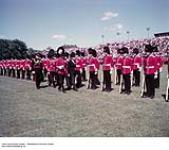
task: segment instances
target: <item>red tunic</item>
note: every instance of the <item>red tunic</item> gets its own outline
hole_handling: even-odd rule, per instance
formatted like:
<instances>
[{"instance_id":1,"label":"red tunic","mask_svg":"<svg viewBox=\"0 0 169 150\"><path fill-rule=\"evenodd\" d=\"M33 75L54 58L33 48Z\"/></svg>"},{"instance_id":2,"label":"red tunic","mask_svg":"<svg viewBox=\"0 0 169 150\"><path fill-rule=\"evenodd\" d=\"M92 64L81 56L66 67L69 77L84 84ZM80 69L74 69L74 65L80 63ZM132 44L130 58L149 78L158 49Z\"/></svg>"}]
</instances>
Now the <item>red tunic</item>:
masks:
<instances>
[{"instance_id":1,"label":"red tunic","mask_svg":"<svg viewBox=\"0 0 169 150\"><path fill-rule=\"evenodd\" d=\"M100 66L98 59L94 57L90 57L92 58L89 58L88 63L89 70L90 72L97 71L99 68L99 64Z\"/></svg>"},{"instance_id":2,"label":"red tunic","mask_svg":"<svg viewBox=\"0 0 169 150\"><path fill-rule=\"evenodd\" d=\"M157 64L157 69L160 70L158 69L162 68L163 64L163 60L162 56L156 55L158 56L155 56Z\"/></svg>"},{"instance_id":3,"label":"red tunic","mask_svg":"<svg viewBox=\"0 0 169 150\"><path fill-rule=\"evenodd\" d=\"M27 70L31 70L32 68L32 61L29 59L28 58L25 62L25 67Z\"/></svg>"},{"instance_id":4,"label":"red tunic","mask_svg":"<svg viewBox=\"0 0 169 150\"><path fill-rule=\"evenodd\" d=\"M56 70L56 59L49 59L49 62L47 67L47 71L51 72L55 72Z\"/></svg>"},{"instance_id":5,"label":"red tunic","mask_svg":"<svg viewBox=\"0 0 169 150\"><path fill-rule=\"evenodd\" d=\"M103 70L108 71L112 69L113 65L113 59L111 55L106 55L103 59Z\"/></svg>"},{"instance_id":6,"label":"red tunic","mask_svg":"<svg viewBox=\"0 0 169 150\"><path fill-rule=\"evenodd\" d=\"M118 56L116 60L115 67L116 69L120 69L121 70L122 69L123 57L124 56L119 55L121 56Z\"/></svg>"},{"instance_id":7,"label":"red tunic","mask_svg":"<svg viewBox=\"0 0 169 150\"><path fill-rule=\"evenodd\" d=\"M75 71L76 70L77 71L81 71L81 70L83 67L83 62L82 58L79 57L75 59L76 65Z\"/></svg>"},{"instance_id":8,"label":"red tunic","mask_svg":"<svg viewBox=\"0 0 169 150\"><path fill-rule=\"evenodd\" d=\"M122 67L122 73L125 74L130 74L133 68L133 58L132 58L129 56L125 56L123 60Z\"/></svg>"},{"instance_id":9,"label":"red tunic","mask_svg":"<svg viewBox=\"0 0 169 150\"><path fill-rule=\"evenodd\" d=\"M57 70L58 74L62 75L66 75L67 74L66 67L66 61L61 57L57 59L56 62Z\"/></svg>"},{"instance_id":10,"label":"red tunic","mask_svg":"<svg viewBox=\"0 0 169 150\"><path fill-rule=\"evenodd\" d=\"M142 64L142 57L138 55L137 54L134 58L133 66L133 70L136 70L141 68Z\"/></svg>"},{"instance_id":11,"label":"red tunic","mask_svg":"<svg viewBox=\"0 0 169 150\"><path fill-rule=\"evenodd\" d=\"M146 58L144 58L144 64L145 74L150 75L151 74L155 74L155 73L157 70L157 66L156 62L157 64L156 59L153 55L151 55Z\"/></svg>"}]
</instances>

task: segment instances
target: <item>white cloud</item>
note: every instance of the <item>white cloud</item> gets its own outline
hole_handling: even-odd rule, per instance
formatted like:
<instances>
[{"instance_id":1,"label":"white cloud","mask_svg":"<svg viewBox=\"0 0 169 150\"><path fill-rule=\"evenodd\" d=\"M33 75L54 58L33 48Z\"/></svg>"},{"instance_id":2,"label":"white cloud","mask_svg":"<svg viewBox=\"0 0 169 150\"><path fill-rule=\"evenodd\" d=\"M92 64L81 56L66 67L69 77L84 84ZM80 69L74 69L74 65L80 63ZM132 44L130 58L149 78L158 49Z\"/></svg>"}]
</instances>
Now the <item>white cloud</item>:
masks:
<instances>
[{"instance_id":1,"label":"white cloud","mask_svg":"<svg viewBox=\"0 0 169 150\"><path fill-rule=\"evenodd\" d=\"M110 12L105 12L103 17L101 19L102 21L106 21L112 19L110 18L114 18L118 16L119 14L118 13L114 13L109 11Z\"/></svg>"},{"instance_id":2,"label":"white cloud","mask_svg":"<svg viewBox=\"0 0 169 150\"><path fill-rule=\"evenodd\" d=\"M123 27L123 25L119 23L117 24L115 24L107 28L104 28L107 30L113 32L115 31L118 32L122 31Z\"/></svg>"},{"instance_id":3,"label":"white cloud","mask_svg":"<svg viewBox=\"0 0 169 150\"><path fill-rule=\"evenodd\" d=\"M54 39L62 40L66 39L66 36L62 34L56 34L51 37Z\"/></svg>"}]
</instances>

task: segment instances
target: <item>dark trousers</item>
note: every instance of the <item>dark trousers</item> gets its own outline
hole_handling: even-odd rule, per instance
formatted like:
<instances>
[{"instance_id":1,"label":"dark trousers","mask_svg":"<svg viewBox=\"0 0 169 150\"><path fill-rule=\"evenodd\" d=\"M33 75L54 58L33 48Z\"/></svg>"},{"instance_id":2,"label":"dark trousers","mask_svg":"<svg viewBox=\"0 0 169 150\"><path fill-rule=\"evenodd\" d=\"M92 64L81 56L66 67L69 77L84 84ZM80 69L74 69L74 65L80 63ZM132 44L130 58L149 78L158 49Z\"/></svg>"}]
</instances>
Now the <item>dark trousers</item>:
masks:
<instances>
[{"instance_id":1,"label":"dark trousers","mask_svg":"<svg viewBox=\"0 0 169 150\"><path fill-rule=\"evenodd\" d=\"M56 87L55 78L55 72L53 71L52 70L48 76L49 86L52 84L53 84L53 87Z\"/></svg>"},{"instance_id":2,"label":"dark trousers","mask_svg":"<svg viewBox=\"0 0 169 150\"><path fill-rule=\"evenodd\" d=\"M73 85L73 89L76 89L75 78L75 74L76 76L75 72L70 72L69 75L69 77L67 77L67 84L68 88L71 88Z\"/></svg>"},{"instance_id":3,"label":"dark trousers","mask_svg":"<svg viewBox=\"0 0 169 150\"><path fill-rule=\"evenodd\" d=\"M147 75L145 76L146 90L146 95L149 97L154 97L155 96L155 92L154 79L154 74L150 74L152 75Z\"/></svg>"},{"instance_id":4,"label":"dark trousers","mask_svg":"<svg viewBox=\"0 0 169 150\"><path fill-rule=\"evenodd\" d=\"M82 73L82 80L84 81L88 80L86 78L86 72L85 68L83 68Z\"/></svg>"},{"instance_id":5,"label":"dark trousers","mask_svg":"<svg viewBox=\"0 0 169 150\"><path fill-rule=\"evenodd\" d=\"M131 79L130 74L123 74L124 87L124 91L127 92L131 92Z\"/></svg>"},{"instance_id":6,"label":"dark trousers","mask_svg":"<svg viewBox=\"0 0 169 150\"><path fill-rule=\"evenodd\" d=\"M159 88L160 86L160 72L158 70L157 76L158 77L154 79L154 84L155 88Z\"/></svg>"},{"instance_id":7,"label":"dark trousers","mask_svg":"<svg viewBox=\"0 0 169 150\"><path fill-rule=\"evenodd\" d=\"M26 72L27 80L31 80L31 70L27 69Z\"/></svg>"},{"instance_id":8,"label":"dark trousers","mask_svg":"<svg viewBox=\"0 0 169 150\"><path fill-rule=\"evenodd\" d=\"M11 75L11 69L8 69L8 77L12 76Z\"/></svg>"},{"instance_id":9,"label":"dark trousers","mask_svg":"<svg viewBox=\"0 0 169 150\"><path fill-rule=\"evenodd\" d=\"M116 72L117 70L117 84L120 84L121 74L122 74L121 69L117 69Z\"/></svg>"},{"instance_id":10,"label":"dark trousers","mask_svg":"<svg viewBox=\"0 0 169 150\"><path fill-rule=\"evenodd\" d=\"M42 69L36 68L35 71L35 78L36 88L40 89L38 88L40 88L40 83L42 82L43 78Z\"/></svg>"},{"instance_id":11,"label":"dark trousers","mask_svg":"<svg viewBox=\"0 0 169 150\"><path fill-rule=\"evenodd\" d=\"M20 79L20 69L17 69L17 78Z\"/></svg>"},{"instance_id":12,"label":"dark trousers","mask_svg":"<svg viewBox=\"0 0 169 150\"><path fill-rule=\"evenodd\" d=\"M134 85L136 86L140 86L140 71L138 69L133 71Z\"/></svg>"},{"instance_id":13,"label":"dark trousers","mask_svg":"<svg viewBox=\"0 0 169 150\"><path fill-rule=\"evenodd\" d=\"M12 69L12 77L16 77L15 70L16 69Z\"/></svg>"},{"instance_id":14,"label":"dark trousers","mask_svg":"<svg viewBox=\"0 0 169 150\"><path fill-rule=\"evenodd\" d=\"M103 73L103 85L107 86L103 89L110 90L111 90L111 77L110 70L104 70Z\"/></svg>"},{"instance_id":15,"label":"dark trousers","mask_svg":"<svg viewBox=\"0 0 169 150\"><path fill-rule=\"evenodd\" d=\"M7 70L8 69L4 68L4 76L8 75L7 74Z\"/></svg>"},{"instance_id":16,"label":"dark trousers","mask_svg":"<svg viewBox=\"0 0 169 150\"><path fill-rule=\"evenodd\" d=\"M97 78L97 74L96 76L95 71L90 71L89 74L89 79L90 81L89 85L90 83L89 87L89 89L91 84L91 89L96 89L96 84L97 80L96 82Z\"/></svg>"},{"instance_id":17,"label":"dark trousers","mask_svg":"<svg viewBox=\"0 0 169 150\"><path fill-rule=\"evenodd\" d=\"M59 76L59 85L58 90L60 90L65 91L64 86L64 80L65 76L61 74L59 74L58 78Z\"/></svg>"},{"instance_id":18,"label":"dark trousers","mask_svg":"<svg viewBox=\"0 0 169 150\"><path fill-rule=\"evenodd\" d=\"M25 79L25 70L21 70L22 78L23 79Z\"/></svg>"},{"instance_id":19,"label":"dark trousers","mask_svg":"<svg viewBox=\"0 0 169 150\"><path fill-rule=\"evenodd\" d=\"M79 88L80 88L82 84L81 75L80 71L76 71L76 77L75 75L76 80L77 84L76 82L76 87Z\"/></svg>"},{"instance_id":20,"label":"dark trousers","mask_svg":"<svg viewBox=\"0 0 169 150\"><path fill-rule=\"evenodd\" d=\"M3 68L0 68L0 75L3 75Z\"/></svg>"}]
</instances>

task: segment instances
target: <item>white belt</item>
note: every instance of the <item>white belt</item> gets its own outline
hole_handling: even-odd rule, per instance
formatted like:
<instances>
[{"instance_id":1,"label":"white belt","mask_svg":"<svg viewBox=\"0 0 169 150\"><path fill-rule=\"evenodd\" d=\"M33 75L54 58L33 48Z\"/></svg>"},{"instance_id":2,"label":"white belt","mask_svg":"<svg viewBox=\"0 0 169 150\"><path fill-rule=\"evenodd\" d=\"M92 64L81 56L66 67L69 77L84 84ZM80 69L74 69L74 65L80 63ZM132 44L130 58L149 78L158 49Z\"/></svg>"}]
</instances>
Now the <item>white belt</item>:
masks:
<instances>
[{"instance_id":1,"label":"white belt","mask_svg":"<svg viewBox=\"0 0 169 150\"><path fill-rule=\"evenodd\" d=\"M154 68L154 66L148 66L145 68Z\"/></svg>"},{"instance_id":2,"label":"white belt","mask_svg":"<svg viewBox=\"0 0 169 150\"><path fill-rule=\"evenodd\" d=\"M132 68L129 66L121 66L124 68Z\"/></svg>"},{"instance_id":3,"label":"white belt","mask_svg":"<svg viewBox=\"0 0 169 150\"><path fill-rule=\"evenodd\" d=\"M107 66L111 67L111 64L106 64L102 66Z\"/></svg>"},{"instance_id":4,"label":"white belt","mask_svg":"<svg viewBox=\"0 0 169 150\"><path fill-rule=\"evenodd\" d=\"M93 64L87 66L91 67L90 66L96 67L95 66L94 64Z\"/></svg>"},{"instance_id":5,"label":"white belt","mask_svg":"<svg viewBox=\"0 0 169 150\"><path fill-rule=\"evenodd\" d=\"M63 64L62 66L58 66L59 69L63 69L64 68Z\"/></svg>"}]
</instances>

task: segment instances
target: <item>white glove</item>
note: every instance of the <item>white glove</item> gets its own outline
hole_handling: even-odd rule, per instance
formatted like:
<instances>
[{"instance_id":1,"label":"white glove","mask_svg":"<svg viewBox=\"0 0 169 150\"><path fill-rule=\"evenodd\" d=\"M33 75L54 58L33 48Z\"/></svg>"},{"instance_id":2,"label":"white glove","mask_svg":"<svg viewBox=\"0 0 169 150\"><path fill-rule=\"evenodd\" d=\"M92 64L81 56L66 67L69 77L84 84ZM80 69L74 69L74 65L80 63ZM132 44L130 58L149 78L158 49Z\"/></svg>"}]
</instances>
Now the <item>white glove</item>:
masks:
<instances>
[{"instance_id":1,"label":"white glove","mask_svg":"<svg viewBox=\"0 0 169 150\"><path fill-rule=\"evenodd\" d=\"M162 67L160 67L159 72L162 72Z\"/></svg>"},{"instance_id":2,"label":"white glove","mask_svg":"<svg viewBox=\"0 0 169 150\"><path fill-rule=\"evenodd\" d=\"M158 75L158 72L156 70L154 78L157 79Z\"/></svg>"}]
</instances>

